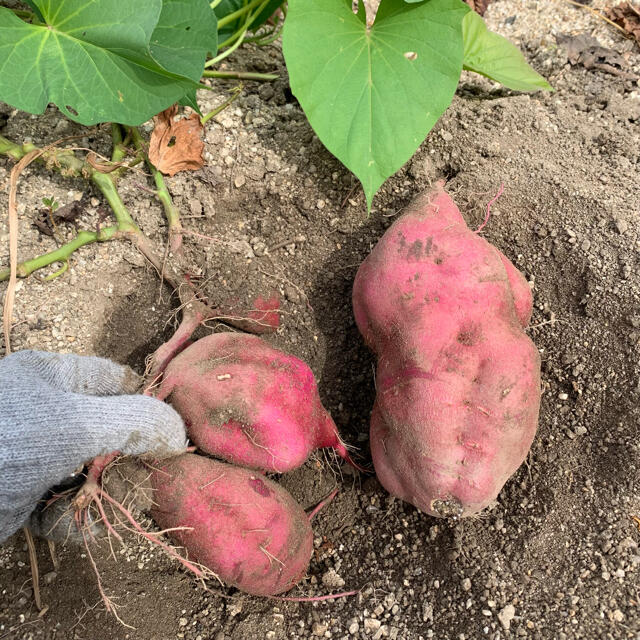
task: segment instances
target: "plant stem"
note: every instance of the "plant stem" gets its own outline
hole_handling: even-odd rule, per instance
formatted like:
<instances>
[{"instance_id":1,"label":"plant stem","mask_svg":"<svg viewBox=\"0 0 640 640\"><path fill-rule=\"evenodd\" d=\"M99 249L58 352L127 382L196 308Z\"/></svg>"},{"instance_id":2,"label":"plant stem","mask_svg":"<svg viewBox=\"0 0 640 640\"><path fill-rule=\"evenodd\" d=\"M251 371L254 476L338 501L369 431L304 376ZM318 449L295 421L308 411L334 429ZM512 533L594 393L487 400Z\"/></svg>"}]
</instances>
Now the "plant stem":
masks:
<instances>
[{"instance_id":1,"label":"plant stem","mask_svg":"<svg viewBox=\"0 0 640 640\"><path fill-rule=\"evenodd\" d=\"M131 127L129 130L133 142L136 148L144 154L145 161L151 172L157 188L155 195L162 204L168 225L169 237L169 249L175 255L181 253L182 245L182 233L183 229L181 224L179 210L174 204L165 182L162 174L151 162L144 149L144 145L141 135L136 127Z\"/></svg>"},{"instance_id":2,"label":"plant stem","mask_svg":"<svg viewBox=\"0 0 640 640\"><path fill-rule=\"evenodd\" d=\"M80 231L74 239L58 248L56 250L18 264L17 275L21 278L25 278L35 271L57 262L66 262L72 254L81 247L90 244L97 242L103 242L111 239L115 237L119 230L117 226L111 226L96 232L92 231ZM0 281L4 281L8 279L11 271L7 268L0 271Z\"/></svg>"},{"instance_id":3,"label":"plant stem","mask_svg":"<svg viewBox=\"0 0 640 640\"><path fill-rule=\"evenodd\" d=\"M109 240L115 236L116 232L142 236L142 233L130 215L116 188L115 182L121 170L117 170L109 174L102 173L74 155L72 151L61 149L53 149L43 153L39 158L48 165L58 169L62 175L89 178L104 195L112 209L118 226L95 232L81 230L74 239L56 250L22 263L18 267L18 277L26 277L34 271L57 262L64 262L77 249L87 244ZM35 149L35 145L29 144L18 145L0 135L0 154L6 155L17 161ZM111 131L114 138L113 162L119 162L126 156L126 150L122 142L121 130L115 124ZM0 281L5 280L9 277L9 270L1 270Z\"/></svg>"},{"instance_id":4,"label":"plant stem","mask_svg":"<svg viewBox=\"0 0 640 640\"><path fill-rule=\"evenodd\" d=\"M117 222L119 231L124 232L129 232L140 233L140 230L129 213L116 187L116 181L122 171L117 170L107 174L94 170L91 174L91 180L100 190L107 200L113 212ZM126 148L123 142L122 127L116 123L112 123L111 128L111 134L113 142L112 159L112 163L118 163L123 161L126 156Z\"/></svg>"},{"instance_id":5,"label":"plant stem","mask_svg":"<svg viewBox=\"0 0 640 640\"><path fill-rule=\"evenodd\" d=\"M275 32L276 34L276 29L272 29L272 30L261 33L257 32L255 35L247 37L244 40L245 43L256 43L259 47L262 41L272 37ZM276 37L275 35L274 41L281 33L278 31Z\"/></svg>"},{"instance_id":6,"label":"plant stem","mask_svg":"<svg viewBox=\"0 0 640 640\"><path fill-rule=\"evenodd\" d=\"M230 55L234 51L242 44L248 30L244 27L243 29L235 33L222 43L220 44L220 48L230 46L227 50L206 62L205 67L214 65Z\"/></svg>"},{"instance_id":7,"label":"plant stem","mask_svg":"<svg viewBox=\"0 0 640 640\"><path fill-rule=\"evenodd\" d=\"M282 28L278 29L275 29L267 35L266 33L263 37L247 39L246 38L245 42L254 42L258 46L266 46L273 43L280 37L282 32Z\"/></svg>"},{"instance_id":8,"label":"plant stem","mask_svg":"<svg viewBox=\"0 0 640 640\"><path fill-rule=\"evenodd\" d=\"M282 33L287 12L286 5L281 5L281 9L277 16L276 21L273 27L270 31L266 31L261 34L257 33L253 36L244 39L244 42L255 42L257 46L266 46L276 41Z\"/></svg>"},{"instance_id":9,"label":"plant stem","mask_svg":"<svg viewBox=\"0 0 640 640\"><path fill-rule=\"evenodd\" d=\"M81 177L87 177L91 171L95 171L92 167L76 157L72 151L64 149L54 149L49 151L45 151L38 159L59 169L62 174L66 176ZM0 154L8 156L17 161L38 147L30 143L26 143L21 145L14 143L0 135Z\"/></svg>"},{"instance_id":10,"label":"plant stem","mask_svg":"<svg viewBox=\"0 0 640 640\"><path fill-rule=\"evenodd\" d=\"M203 77L226 79L249 80L270 82L279 78L278 74L267 74L254 72L234 71L215 71L205 70L203 73Z\"/></svg>"},{"instance_id":11,"label":"plant stem","mask_svg":"<svg viewBox=\"0 0 640 640\"><path fill-rule=\"evenodd\" d=\"M0 135L0 155L6 155L17 161L23 157L27 152L33 149L25 150L26 145L19 145L14 143Z\"/></svg>"},{"instance_id":12,"label":"plant stem","mask_svg":"<svg viewBox=\"0 0 640 640\"><path fill-rule=\"evenodd\" d=\"M239 86L234 89L234 93L227 100L217 107L212 110L201 118L201 124L205 125L207 121L218 114L225 109L242 94L242 86Z\"/></svg>"},{"instance_id":13,"label":"plant stem","mask_svg":"<svg viewBox=\"0 0 640 640\"><path fill-rule=\"evenodd\" d=\"M205 67L211 66L227 57L241 45L245 38L247 32L255 20L267 6L269 0L259 0L259 5L256 10L248 15L246 20L241 28L220 44L218 48L220 49L226 46L231 45L226 51L211 59L205 63ZM246 5L245 9L258 3L256 0Z\"/></svg>"},{"instance_id":14,"label":"plant stem","mask_svg":"<svg viewBox=\"0 0 640 640\"><path fill-rule=\"evenodd\" d=\"M213 0L210 2L210 6L211 10L215 10L215 8L223 1L221 0Z\"/></svg>"},{"instance_id":15,"label":"plant stem","mask_svg":"<svg viewBox=\"0 0 640 640\"><path fill-rule=\"evenodd\" d=\"M169 237L169 246L170 250L173 254L177 254L181 252L182 244L182 228L179 211L175 205L169 192L161 172L160 173L149 160L147 163L152 173L157 189L156 196L163 206L168 225Z\"/></svg>"},{"instance_id":16,"label":"plant stem","mask_svg":"<svg viewBox=\"0 0 640 640\"><path fill-rule=\"evenodd\" d=\"M197 290L182 272L158 257L151 243L133 220L116 189L116 181L119 169L107 174L101 173L74 155L72 151L54 149L42 150L39 159L44 160L48 167L58 169L62 175L91 179L104 195L112 208L118 224L96 232L80 231L75 239L55 251L19 264L17 273L23 277L36 270L60 261L65 264L71 254L79 248L87 244L123 237L128 239L154 267L164 282L177 292L180 299L183 316L182 323L187 330L191 326L193 331L201 323L208 319L216 318L242 330L253 333L265 333L275 331L279 325L279 301L256 301L246 317L234 309L211 308L202 301ZM34 144L17 145L0 135L0 152L17 160L38 149ZM123 147L122 130L117 126L112 131L114 142L113 158L119 158ZM10 278L11 269L0 270L0 280Z\"/></svg>"},{"instance_id":17,"label":"plant stem","mask_svg":"<svg viewBox=\"0 0 640 640\"><path fill-rule=\"evenodd\" d=\"M233 22L238 18L246 13L250 11L255 7L261 4L264 0L251 0L248 4L242 7L236 11L218 20L218 30L227 25Z\"/></svg>"},{"instance_id":18,"label":"plant stem","mask_svg":"<svg viewBox=\"0 0 640 640\"><path fill-rule=\"evenodd\" d=\"M112 163L118 163L123 161L127 153L123 138L122 126L116 123L111 123L111 134L113 142L112 157Z\"/></svg>"},{"instance_id":19,"label":"plant stem","mask_svg":"<svg viewBox=\"0 0 640 640\"><path fill-rule=\"evenodd\" d=\"M121 198L116 188L114 179L112 178L112 174L104 174L94 170L91 176L91 180L101 191L107 200L113 212L117 222L119 231L128 232L140 233L140 230L132 218Z\"/></svg>"}]
</instances>

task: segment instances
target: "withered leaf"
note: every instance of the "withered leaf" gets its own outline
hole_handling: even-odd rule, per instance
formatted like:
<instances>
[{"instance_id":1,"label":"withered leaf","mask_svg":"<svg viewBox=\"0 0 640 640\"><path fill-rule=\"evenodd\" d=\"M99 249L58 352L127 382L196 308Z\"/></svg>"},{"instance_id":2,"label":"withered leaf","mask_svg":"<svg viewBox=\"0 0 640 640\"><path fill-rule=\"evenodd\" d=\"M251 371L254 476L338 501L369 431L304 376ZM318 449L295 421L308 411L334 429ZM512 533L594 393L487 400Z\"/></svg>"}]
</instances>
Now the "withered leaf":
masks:
<instances>
[{"instance_id":1,"label":"withered leaf","mask_svg":"<svg viewBox=\"0 0 640 640\"><path fill-rule=\"evenodd\" d=\"M87 203L83 200L77 201L73 201L53 211L45 210L40 209L38 217L31 223L43 234L51 237L55 237L55 224L59 222L66 223L74 223L78 217L84 213Z\"/></svg>"},{"instance_id":2,"label":"withered leaf","mask_svg":"<svg viewBox=\"0 0 640 640\"><path fill-rule=\"evenodd\" d=\"M488 6L493 0L465 0L466 3L475 11L480 15L483 16Z\"/></svg>"},{"instance_id":3,"label":"withered leaf","mask_svg":"<svg viewBox=\"0 0 640 640\"><path fill-rule=\"evenodd\" d=\"M557 43L566 50L569 62L573 65L578 64L582 53L590 49L595 49L600 48L600 43L596 38L590 35L584 33L574 36L559 34L556 37Z\"/></svg>"},{"instance_id":4,"label":"withered leaf","mask_svg":"<svg viewBox=\"0 0 640 640\"><path fill-rule=\"evenodd\" d=\"M50 237L54 237L54 232L52 226L50 225L48 213L45 211L40 213L39 217L32 222L32 226L38 229L42 234Z\"/></svg>"},{"instance_id":5,"label":"withered leaf","mask_svg":"<svg viewBox=\"0 0 640 640\"><path fill-rule=\"evenodd\" d=\"M53 213L53 217L55 221L74 222L84 211L86 203L82 201L73 201L57 209Z\"/></svg>"},{"instance_id":6,"label":"withered leaf","mask_svg":"<svg viewBox=\"0 0 640 640\"><path fill-rule=\"evenodd\" d=\"M178 108L176 104L154 117L155 127L151 136L148 155L151 162L159 171L170 176L184 170L197 170L203 167L204 163L203 156L204 144L201 138L202 127L199 116L194 113L188 118L176 119Z\"/></svg>"},{"instance_id":7,"label":"withered leaf","mask_svg":"<svg viewBox=\"0 0 640 640\"><path fill-rule=\"evenodd\" d=\"M566 50L569 62L573 65L580 65L587 69L595 69L615 75L628 80L638 79L636 75L625 70L627 66L627 60L617 52L611 49L600 46L598 40L586 34L575 36L560 34L556 36L557 43Z\"/></svg>"},{"instance_id":8,"label":"withered leaf","mask_svg":"<svg viewBox=\"0 0 640 640\"><path fill-rule=\"evenodd\" d=\"M633 39L640 44L640 6L636 6L631 2L623 2L614 7L608 8L605 12L606 17L622 27Z\"/></svg>"}]
</instances>

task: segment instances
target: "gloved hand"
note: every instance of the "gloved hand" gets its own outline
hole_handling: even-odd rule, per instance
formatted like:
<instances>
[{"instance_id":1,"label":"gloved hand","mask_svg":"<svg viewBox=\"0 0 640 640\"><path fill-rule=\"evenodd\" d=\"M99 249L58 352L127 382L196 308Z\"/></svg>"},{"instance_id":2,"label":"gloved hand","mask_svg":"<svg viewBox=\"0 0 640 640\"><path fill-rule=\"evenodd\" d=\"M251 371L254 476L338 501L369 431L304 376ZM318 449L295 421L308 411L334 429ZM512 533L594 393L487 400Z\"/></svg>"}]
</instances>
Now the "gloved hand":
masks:
<instances>
[{"instance_id":1,"label":"gloved hand","mask_svg":"<svg viewBox=\"0 0 640 640\"><path fill-rule=\"evenodd\" d=\"M130 369L101 358L56 354L34 351L19 351L0 360L0 542L23 526L41 498L49 488L60 483L85 462L97 456L115 451L138 455L150 452L160 457L185 448L187 441L182 419L169 405L148 396L134 395L140 383L139 377Z\"/></svg>"}]
</instances>

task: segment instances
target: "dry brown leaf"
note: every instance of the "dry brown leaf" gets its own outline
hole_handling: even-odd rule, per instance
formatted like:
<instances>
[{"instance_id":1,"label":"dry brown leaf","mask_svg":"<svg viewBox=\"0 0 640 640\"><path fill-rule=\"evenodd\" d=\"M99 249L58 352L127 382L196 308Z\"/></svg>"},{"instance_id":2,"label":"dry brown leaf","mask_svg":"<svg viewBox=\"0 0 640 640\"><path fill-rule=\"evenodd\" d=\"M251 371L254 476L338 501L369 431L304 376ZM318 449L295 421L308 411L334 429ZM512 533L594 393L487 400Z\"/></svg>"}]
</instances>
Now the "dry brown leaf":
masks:
<instances>
[{"instance_id":1,"label":"dry brown leaf","mask_svg":"<svg viewBox=\"0 0 640 640\"><path fill-rule=\"evenodd\" d=\"M155 126L151 136L149 150L149 158L152 164L161 172L170 176L184 170L198 170L204 166L203 154L204 144L201 138L202 127L199 116L194 113L190 117L177 120L175 117L178 110L178 105L174 105L154 118Z\"/></svg>"},{"instance_id":2,"label":"dry brown leaf","mask_svg":"<svg viewBox=\"0 0 640 640\"><path fill-rule=\"evenodd\" d=\"M621 27L640 44L640 6L636 6L631 2L624 2L611 8L607 9L605 13L608 18Z\"/></svg>"},{"instance_id":3,"label":"dry brown leaf","mask_svg":"<svg viewBox=\"0 0 640 640\"><path fill-rule=\"evenodd\" d=\"M588 69L596 69L630 80L635 80L639 77L627 71L627 59L612 49L601 47L597 39L587 34L581 34L577 36L558 34L556 38L557 43L567 51L568 61L573 65L581 65Z\"/></svg>"},{"instance_id":4,"label":"dry brown leaf","mask_svg":"<svg viewBox=\"0 0 640 640\"><path fill-rule=\"evenodd\" d=\"M493 0L465 0L466 3L475 11L480 15L483 16L488 6Z\"/></svg>"}]
</instances>

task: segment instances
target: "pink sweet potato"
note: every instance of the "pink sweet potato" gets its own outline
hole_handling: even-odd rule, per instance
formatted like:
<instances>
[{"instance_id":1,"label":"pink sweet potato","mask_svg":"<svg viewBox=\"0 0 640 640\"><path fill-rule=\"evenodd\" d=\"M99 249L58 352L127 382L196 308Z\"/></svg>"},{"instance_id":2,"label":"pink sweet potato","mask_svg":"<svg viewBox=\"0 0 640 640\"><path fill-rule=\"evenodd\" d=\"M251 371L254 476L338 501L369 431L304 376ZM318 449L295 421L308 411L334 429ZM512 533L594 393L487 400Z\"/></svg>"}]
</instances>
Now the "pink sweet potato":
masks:
<instances>
[{"instance_id":1,"label":"pink sweet potato","mask_svg":"<svg viewBox=\"0 0 640 640\"><path fill-rule=\"evenodd\" d=\"M414 201L381 239L357 272L352 296L356 322L368 345L378 354L376 400L371 419L370 444L377 476L389 492L433 516L471 515L490 504L527 455L536 430L540 399L540 354L523 330L532 314L532 295L524 278L502 253L468 228L454 201L441 188Z\"/></svg>"},{"instance_id":2,"label":"pink sweet potato","mask_svg":"<svg viewBox=\"0 0 640 640\"><path fill-rule=\"evenodd\" d=\"M313 537L309 519L301 507L286 490L261 474L194 454L184 454L167 461L152 474L152 484L155 491L152 517L162 529L175 529L169 534L185 548L189 557L212 570L224 582L254 595L274 595L289 590L306 574L312 551Z\"/></svg>"},{"instance_id":3,"label":"pink sweet potato","mask_svg":"<svg viewBox=\"0 0 640 640\"><path fill-rule=\"evenodd\" d=\"M307 365L297 358L274 349L261 339L244 334L220 333L203 338L187 348L168 364L158 397L167 398L184 419L189 437L202 451L236 464L256 469L281 473L300 467L315 448L333 447L340 456L350 461L348 454L338 435L336 425L321 403L313 374Z\"/></svg>"}]
</instances>

